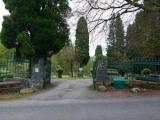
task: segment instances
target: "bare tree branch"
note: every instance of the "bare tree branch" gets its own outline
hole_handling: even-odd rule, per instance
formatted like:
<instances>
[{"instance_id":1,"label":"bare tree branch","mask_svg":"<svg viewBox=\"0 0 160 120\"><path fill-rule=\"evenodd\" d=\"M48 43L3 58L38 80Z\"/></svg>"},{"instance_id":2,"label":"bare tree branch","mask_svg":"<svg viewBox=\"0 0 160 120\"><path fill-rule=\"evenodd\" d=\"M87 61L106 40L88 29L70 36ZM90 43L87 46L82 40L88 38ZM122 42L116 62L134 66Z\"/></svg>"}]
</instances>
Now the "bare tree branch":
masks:
<instances>
[{"instance_id":1,"label":"bare tree branch","mask_svg":"<svg viewBox=\"0 0 160 120\"><path fill-rule=\"evenodd\" d=\"M79 4L84 4L82 12L79 11L80 14L81 12L81 15L85 15L88 20L88 23L91 24L96 23L95 28L101 24L103 24L103 23L111 20L114 19L119 16L119 15L121 16L125 14L135 12L141 10L149 10L147 11L156 10L160 9L160 3L155 2L155 0L153 0L153 5L151 7L145 6L143 2L140 0L106 0L78 0ZM103 15L107 13L109 13L108 17L105 18ZM113 13L114 14L117 16L114 18L112 17ZM92 31L91 29L90 31Z\"/></svg>"},{"instance_id":2,"label":"bare tree branch","mask_svg":"<svg viewBox=\"0 0 160 120\"><path fill-rule=\"evenodd\" d=\"M77 16L77 17L84 16L86 17L88 24L89 31L91 36L91 41L95 42L96 40L107 39L108 29L109 21L113 19L115 19L120 16L123 18L132 20L137 12L141 10L148 11L160 11L160 4L159 0L72 0L72 2L73 2L77 5L73 11L73 14ZM147 1L151 2L151 5L147 3L149 2ZM129 18L133 17L132 18L132 19ZM114 13L114 18L113 16Z\"/></svg>"}]
</instances>

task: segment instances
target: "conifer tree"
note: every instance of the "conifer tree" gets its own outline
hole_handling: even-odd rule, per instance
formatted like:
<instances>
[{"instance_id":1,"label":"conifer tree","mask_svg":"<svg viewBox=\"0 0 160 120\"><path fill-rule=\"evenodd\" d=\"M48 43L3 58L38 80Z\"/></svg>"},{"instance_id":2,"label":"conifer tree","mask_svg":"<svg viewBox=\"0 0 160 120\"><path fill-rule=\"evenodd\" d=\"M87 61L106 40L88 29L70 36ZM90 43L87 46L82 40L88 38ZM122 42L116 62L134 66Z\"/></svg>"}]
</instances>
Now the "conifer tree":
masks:
<instances>
[{"instance_id":1,"label":"conifer tree","mask_svg":"<svg viewBox=\"0 0 160 120\"><path fill-rule=\"evenodd\" d=\"M127 43L127 48L128 56L129 58L138 57L160 57L160 51L159 53L160 47L160 36L159 31L160 33L160 24L159 17L160 13L156 12L148 12L142 11L138 13L137 12L136 18L134 23L128 26L126 39Z\"/></svg>"},{"instance_id":2,"label":"conifer tree","mask_svg":"<svg viewBox=\"0 0 160 120\"><path fill-rule=\"evenodd\" d=\"M99 63L102 59L103 55L102 51L102 47L99 45L98 45L95 51L96 60L98 64L99 64Z\"/></svg>"},{"instance_id":3,"label":"conifer tree","mask_svg":"<svg viewBox=\"0 0 160 120\"><path fill-rule=\"evenodd\" d=\"M18 52L23 49L25 44L19 42L25 42L26 44L26 40L18 40L22 34L25 32L28 37L21 37L22 38L27 38L29 44L30 42L30 48L32 45L32 48L34 52L34 54L27 53L27 51L25 51L26 57L31 56L32 60L33 58L34 60L35 65L42 58L44 62L44 66L48 63L51 63L46 61L48 57L49 62L51 57L53 53L54 54L60 51L63 46L68 42L68 33L69 35L67 23L65 18L69 12L70 10L67 0L53 1L55 0L3 0L5 4L6 9L8 9L10 13L10 15L4 17L4 19L2 27L2 43L8 48L17 48L18 55L21 57L21 53L25 53L23 52ZM45 73L44 74L43 78L46 79L45 74L49 72L49 77L51 71L46 71L45 67L44 67L43 67Z\"/></svg>"},{"instance_id":4,"label":"conifer tree","mask_svg":"<svg viewBox=\"0 0 160 120\"><path fill-rule=\"evenodd\" d=\"M107 54L108 58L114 59L113 58L116 60L122 60L124 56L124 50L125 44L124 29L122 21L120 17L116 17L118 18L112 20L109 27L109 33L107 41L108 45L107 46ZM113 16L114 18L114 15Z\"/></svg>"},{"instance_id":5,"label":"conifer tree","mask_svg":"<svg viewBox=\"0 0 160 120\"><path fill-rule=\"evenodd\" d=\"M89 34L88 30L87 23L84 17L81 17L78 22L76 32L76 40L75 44L76 56L77 62L79 63L80 67L84 67L88 62L89 58Z\"/></svg>"}]
</instances>

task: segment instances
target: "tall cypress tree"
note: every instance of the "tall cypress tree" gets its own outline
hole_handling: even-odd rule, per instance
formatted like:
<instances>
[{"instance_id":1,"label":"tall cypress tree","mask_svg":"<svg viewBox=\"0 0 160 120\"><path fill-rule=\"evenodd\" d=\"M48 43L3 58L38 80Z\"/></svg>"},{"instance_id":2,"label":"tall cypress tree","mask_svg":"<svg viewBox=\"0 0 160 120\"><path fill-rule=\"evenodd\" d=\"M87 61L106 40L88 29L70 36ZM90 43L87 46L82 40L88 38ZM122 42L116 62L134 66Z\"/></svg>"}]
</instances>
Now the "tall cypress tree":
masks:
<instances>
[{"instance_id":1,"label":"tall cypress tree","mask_svg":"<svg viewBox=\"0 0 160 120\"><path fill-rule=\"evenodd\" d=\"M21 37L22 38L28 38L28 45L32 46L34 50L34 54L28 55L27 53L27 56L31 56L33 60L34 57L35 63L37 63L40 59L44 59L44 64L47 64L46 60L51 57L51 55L56 53L60 51L60 49L64 46L67 41L68 43L68 33L69 35L67 23L65 18L67 15L70 9L69 9L67 0L53 1L55 0L3 0L7 9L9 10L10 14L9 16L4 17L4 20L2 30L2 43L8 48L12 48L17 47L17 52L21 50L22 48L26 48L25 44L23 44L24 40L17 40L18 36L23 35L25 36ZM19 52L18 56L20 57L22 56L21 52ZM25 43L27 43L27 40L25 40ZM42 77L45 79L45 76ZM24 37L27 36L29 37ZM45 71L47 70L42 70Z\"/></svg>"},{"instance_id":2,"label":"tall cypress tree","mask_svg":"<svg viewBox=\"0 0 160 120\"><path fill-rule=\"evenodd\" d=\"M76 43L75 41L76 56L77 62L79 63L80 67L81 67L85 66L88 62L89 58L89 34L88 30L87 23L84 17L81 17L78 22L76 32Z\"/></svg>"},{"instance_id":3,"label":"tall cypress tree","mask_svg":"<svg viewBox=\"0 0 160 120\"><path fill-rule=\"evenodd\" d=\"M99 64L99 63L102 59L103 55L102 51L102 47L99 45L98 45L95 51L96 60L98 64Z\"/></svg>"}]
</instances>

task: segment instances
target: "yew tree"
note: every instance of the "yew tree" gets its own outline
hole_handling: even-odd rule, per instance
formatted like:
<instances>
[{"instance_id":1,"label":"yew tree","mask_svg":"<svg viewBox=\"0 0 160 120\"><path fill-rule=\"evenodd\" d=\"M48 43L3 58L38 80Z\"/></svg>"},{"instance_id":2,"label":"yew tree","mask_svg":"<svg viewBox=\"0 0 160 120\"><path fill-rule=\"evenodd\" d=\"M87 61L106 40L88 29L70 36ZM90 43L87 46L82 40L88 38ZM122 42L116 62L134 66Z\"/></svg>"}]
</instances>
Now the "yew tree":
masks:
<instances>
[{"instance_id":1,"label":"yew tree","mask_svg":"<svg viewBox=\"0 0 160 120\"><path fill-rule=\"evenodd\" d=\"M28 48L25 46L26 44L30 47L32 47L32 52L27 53L27 51L24 51L27 56L25 57L28 57L33 60L35 64L41 59L45 60L44 61L44 67L46 63L47 64L46 60L52 56L52 54L54 54L60 51L61 49L68 41L69 32L67 23L66 18L68 14L70 11L67 0L3 0L5 4L6 9L10 12L10 15L4 17L1 34L2 42L7 48L17 48L17 52L19 51L18 49L22 50L22 48ZM24 56L23 52L20 52L19 57L20 57ZM19 38L29 38L25 40L19 40Z\"/></svg>"}]
</instances>

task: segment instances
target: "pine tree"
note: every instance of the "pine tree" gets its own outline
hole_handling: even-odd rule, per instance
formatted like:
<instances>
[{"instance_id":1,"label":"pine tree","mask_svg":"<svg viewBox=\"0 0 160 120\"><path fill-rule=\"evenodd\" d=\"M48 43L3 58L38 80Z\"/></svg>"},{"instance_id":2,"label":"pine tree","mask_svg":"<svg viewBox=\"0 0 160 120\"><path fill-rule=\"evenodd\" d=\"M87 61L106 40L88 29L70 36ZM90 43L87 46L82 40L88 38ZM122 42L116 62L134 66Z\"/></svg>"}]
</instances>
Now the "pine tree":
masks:
<instances>
[{"instance_id":1,"label":"pine tree","mask_svg":"<svg viewBox=\"0 0 160 120\"><path fill-rule=\"evenodd\" d=\"M160 30L160 26L159 15L160 13L156 12L146 12L142 11L138 13L137 13L135 21L131 26L130 24L127 30L127 38L126 36L127 44L127 48L128 56L129 58L138 57L159 57L160 55L159 51L160 49L160 36L159 34Z\"/></svg>"},{"instance_id":2,"label":"pine tree","mask_svg":"<svg viewBox=\"0 0 160 120\"><path fill-rule=\"evenodd\" d=\"M108 43L107 50L107 54L108 58L118 60L122 60L124 56L125 41L123 40L125 40L124 33L124 29L122 21L120 17L116 17L118 18L112 20L109 27Z\"/></svg>"},{"instance_id":3,"label":"pine tree","mask_svg":"<svg viewBox=\"0 0 160 120\"><path fill-rule=\"evenodd\" d=\"M135 30L134 29L134 25L132 25L130 24L127 29L126 42L126 53L129 59L130 59L136 55L135 51L133 47L135 44L136 43L134 39Z\"/></svg>"}]
</instances>

